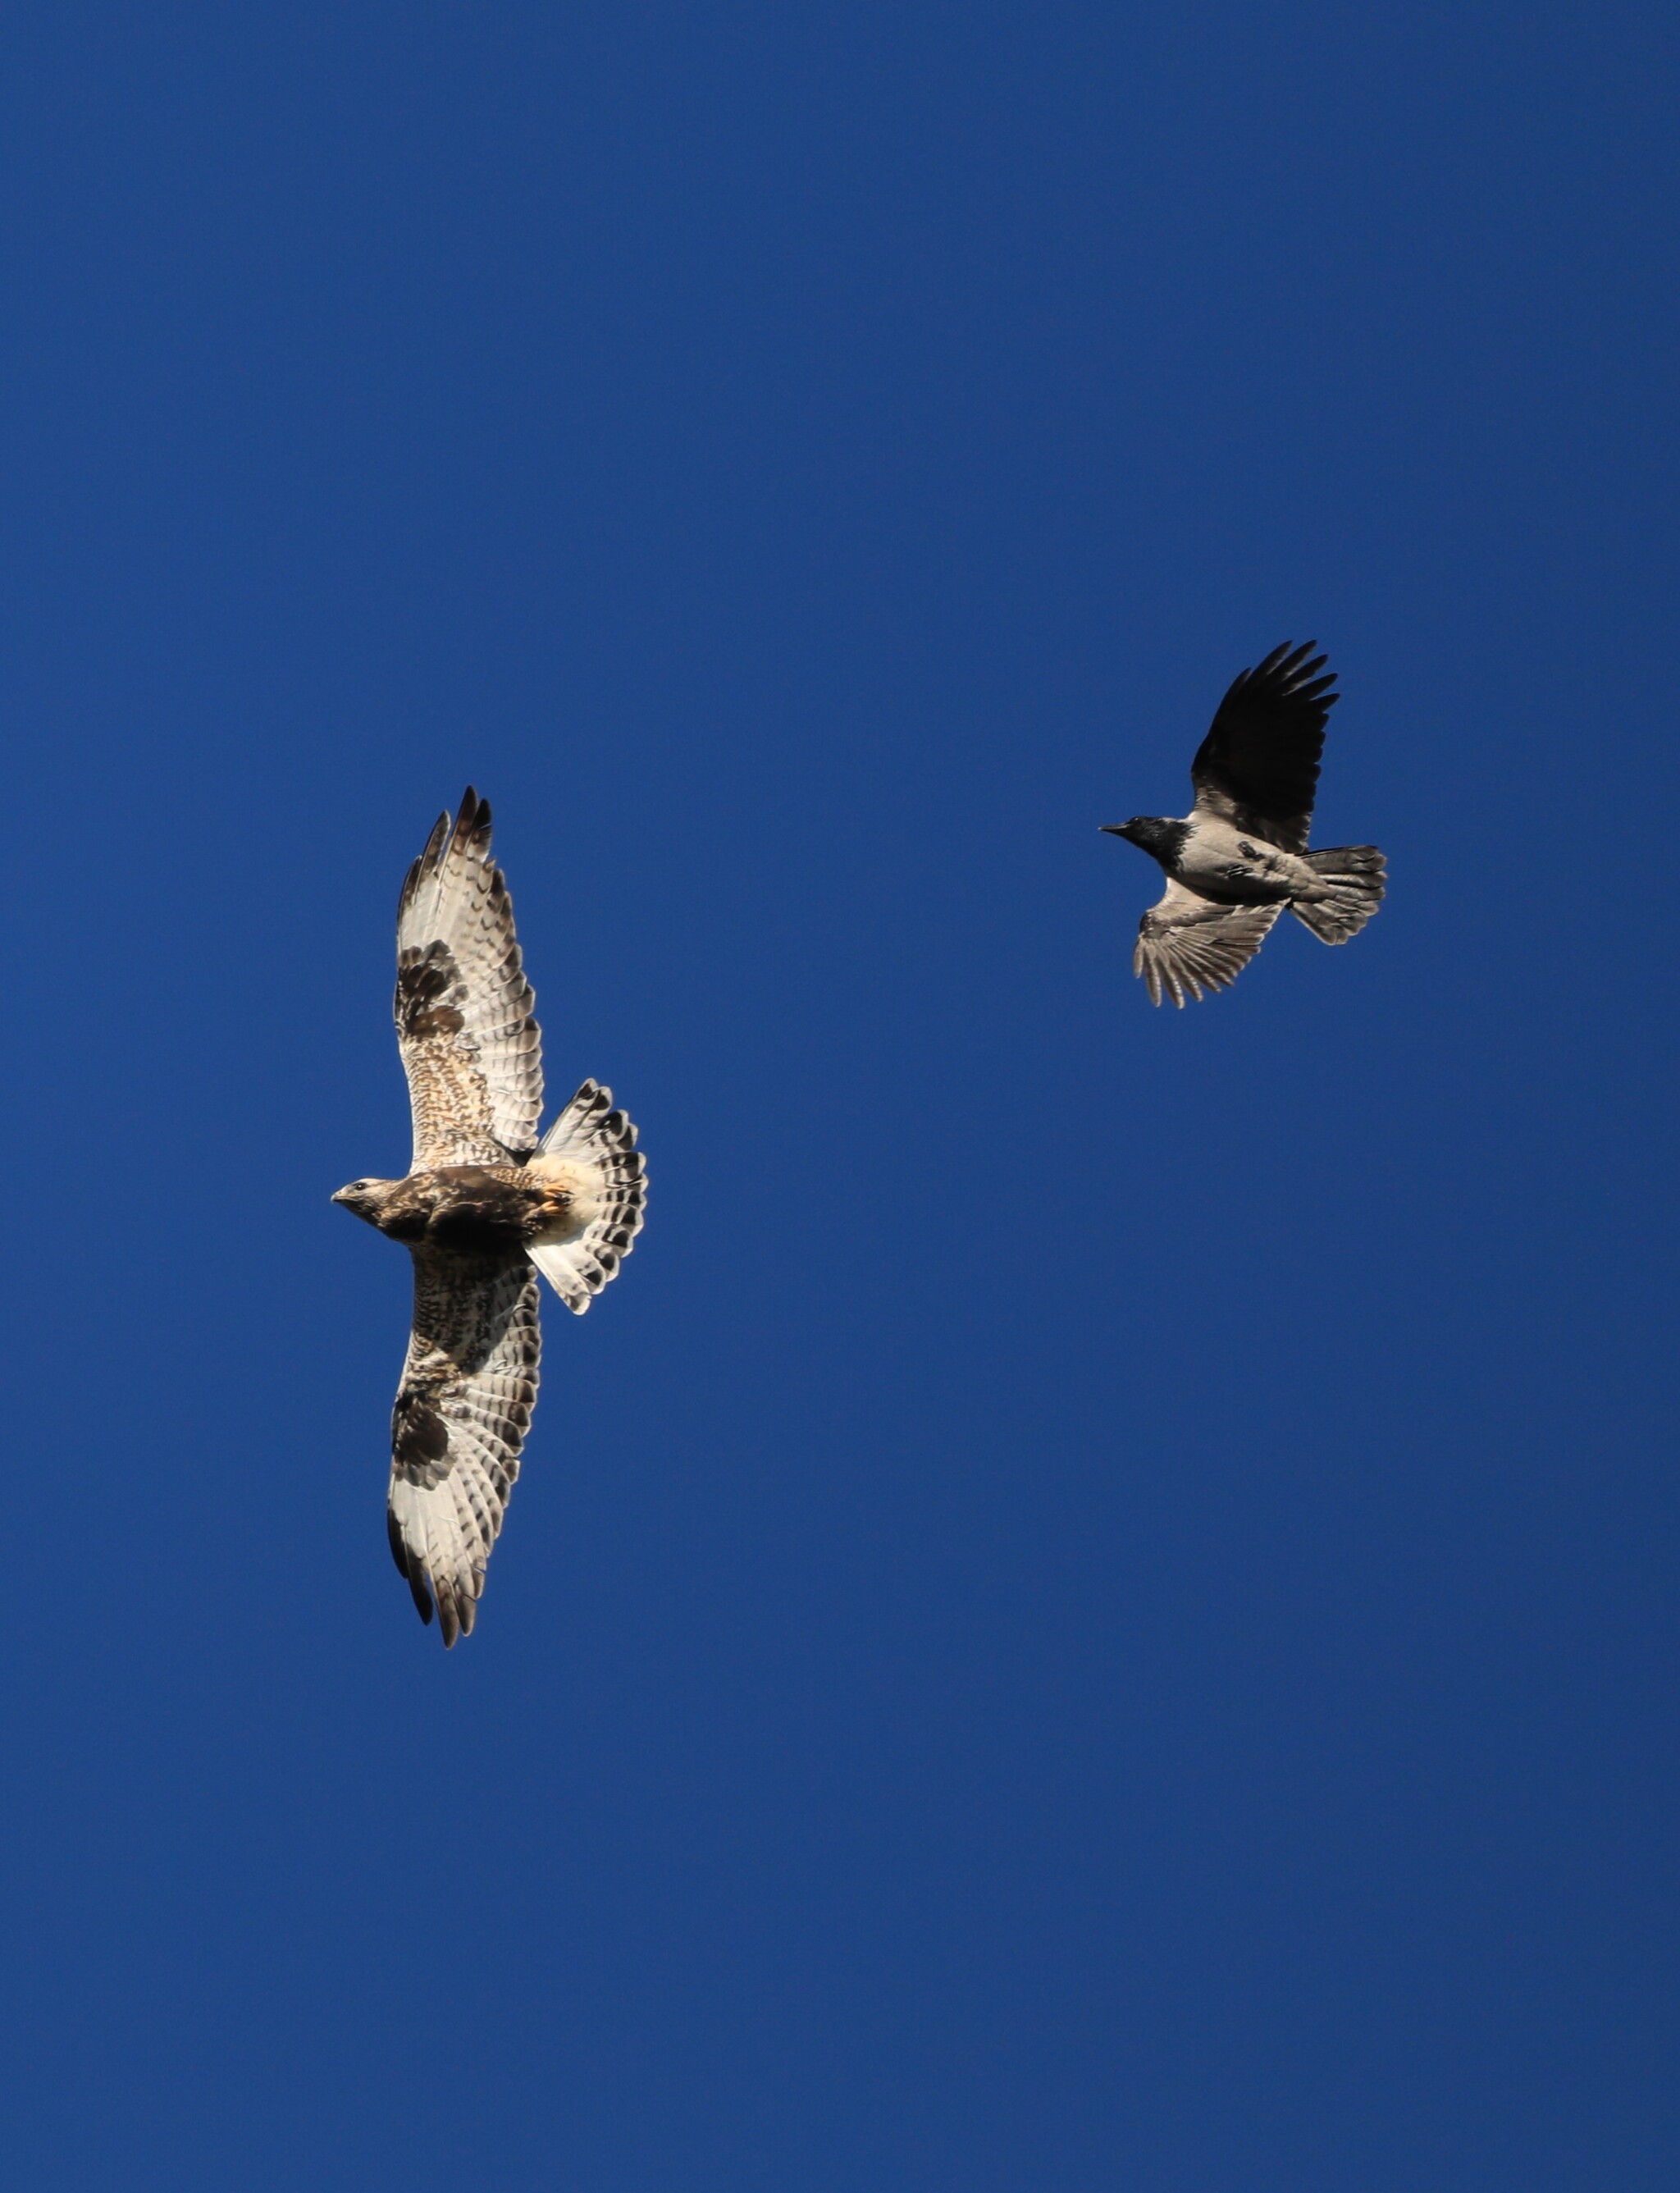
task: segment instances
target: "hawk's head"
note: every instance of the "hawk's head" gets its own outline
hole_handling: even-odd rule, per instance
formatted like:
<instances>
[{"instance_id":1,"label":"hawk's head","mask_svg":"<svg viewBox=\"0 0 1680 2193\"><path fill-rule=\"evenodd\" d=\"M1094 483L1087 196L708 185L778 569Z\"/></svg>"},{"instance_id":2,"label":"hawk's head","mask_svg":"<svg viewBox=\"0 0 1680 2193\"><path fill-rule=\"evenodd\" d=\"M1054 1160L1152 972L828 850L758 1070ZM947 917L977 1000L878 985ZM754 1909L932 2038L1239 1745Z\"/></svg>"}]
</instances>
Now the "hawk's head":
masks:
<instances>
[{"instance_id":1,"label":"hawk's head","mask_svg":"<svg viewBox=\"0 0 1680 2193\"><path fill-rule=\"evenodd\" d=\"M370 1224L379 1226L385 1205L391 1190L401 1184L395 1182L375 1179L365 1179L353 1182L336 1192L331 1199L334 1203L344 1206Z\"/></svg>"}]
</instances>

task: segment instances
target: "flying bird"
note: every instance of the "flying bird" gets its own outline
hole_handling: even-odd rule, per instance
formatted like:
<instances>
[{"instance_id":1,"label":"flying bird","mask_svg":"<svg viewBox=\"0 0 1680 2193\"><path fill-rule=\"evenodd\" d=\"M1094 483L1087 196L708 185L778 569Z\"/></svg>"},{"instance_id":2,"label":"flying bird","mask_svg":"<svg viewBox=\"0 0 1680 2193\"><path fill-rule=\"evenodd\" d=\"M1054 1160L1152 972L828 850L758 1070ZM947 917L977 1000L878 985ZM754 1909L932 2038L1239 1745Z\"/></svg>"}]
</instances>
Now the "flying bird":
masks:
<instances>
[{"instance_id":1,"label":"flying bird","mask_svg":"<svg viewBox=\"0 0 1680 2193\"><path fill-rule=\"evenodd\" d=\"M1296 648L1285 642L1231 684L1191 765L1195 804L1185 819L1135 816L1122 825L1100 826L1150 854L1167 874L1166 892L1142 918L1133 962L1156 1005L1169 993L1176 1005L1228 987L1256 952L1285 907L1326 944L1340 944L1359 931L1384 897L1385 856L1373 845L1345 846L1308 852L1308 838L1329 710L1337 700L1334 677L1311 641Z\"/></svg>"},{"instance_id":2,"label":"flying bird","mask_svg":"<svg viewBox=\"0 0 1680 2193\"><path fill-rule=\"evenodd\" d=\"M504 876L491 858L491 808L469 787L454 822L445 812L407 877L399 900L395 1017L413 1115L413 1160L406 1178L356 1180L331 1199L409 1249L414 1270L413 1329L394 1409L387 1518L391 1549L424 1623L437 1618L446 1647L472 1629L489 1556L500 1530L535 1403L540 1354L539 1272L578 1314L616 1273L642 1225L646 1181L635 1129L606 1090L586 1079L539 1141L542 1096L540 1039Z\"/></svg>"}]
</instances>

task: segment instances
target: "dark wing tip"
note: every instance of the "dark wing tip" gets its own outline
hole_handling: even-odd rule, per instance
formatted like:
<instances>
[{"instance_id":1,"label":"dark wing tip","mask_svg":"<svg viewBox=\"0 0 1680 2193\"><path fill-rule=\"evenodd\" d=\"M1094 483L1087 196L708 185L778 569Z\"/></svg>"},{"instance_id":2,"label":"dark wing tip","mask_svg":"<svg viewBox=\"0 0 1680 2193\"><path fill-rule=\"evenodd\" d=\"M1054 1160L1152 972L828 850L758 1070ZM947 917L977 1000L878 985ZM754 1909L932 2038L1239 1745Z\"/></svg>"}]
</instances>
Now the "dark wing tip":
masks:
<instances>
[{"instance_id":1,"label":"dark wing tip","mask_svg":"<svg viewBox=\"0 0 1680 2193\"><path fill-rule=\"evenodd\" d=\"M1318 642L1311 639L1298 644L1287 640L1271 650L1254 669L1242 673L1241 683L1273 682L1281 689L1296 690L1323 668L1329 656L1318 650ZM1322 682L1327 685L1334 684L1334 673Z\"/></svg>"},{"instance_id":2,"label":"dark wing tip","mask_svg":"<svg viewBox=\"0 0 1680 2193\"><path fill-rule=\"evenodd\" d=\"M432 1601L424 1567L411 1554L403 1539L394 1513L387 1508L388 1541L396 1566L409 1587L415 1608L424 1623L429 1626L434 1619Z\"/></svg>"},{"instance_id":3,"label":"dark wing tip","mask_svg":"<svg viewBox=\"0 0 1680 2193\"><path fill-rule=\"evenodd\" d=\"M447 810L438 816L422 852L409 867L399 897L399 915L407 907L421 885L435 871L443 854L451 830L451 818Z\"/></svg>"},{"instance_id":4,"label":"dark wing tip","mask_svg":"<svg viewBox=\"0 0 1680 2193\"><path fill-rule=\"evenodd\" d=\"M480 854L488 853L492 826L492 813L489 802L477 794L470 783L465 791L454 827L455 838Z\"/></svg>"},{"instance_id":5,"label":"dark wing tip","mask_svg":"<svg viewBox=\"0 0 1680 2193\"><path fill-rule=\"evenodd\" d=\"M455 1583L434 1581L434 1589L436 1592L443 1641L446 1649L451 1648L459 1638L471 1634L476 1617L477 1603L471 1591L460 1589Z\"/></svg>"},{"instance_id":6,"label":"dark wing tip","mask_svg":"<svg viewBox=\"0 0 1680 2193\"><path fill-rule=\"evenodd\" d=\"M414 861L407 872L399 895L398 915L399 920L418 890L426 863L426 856L422 855Z\"/></svg>"},{"instance_id":7,"label":"dark wing tip","mask_svg":"<svg viewBox=\"0 0 1680 2193\"><path fill-rule=\"evenodd\" d=\"M480 798L473 786L467 785L455 816L452 818L446 813L441 822L448 841L440 846L440 858L459 848L465 854L483 856L488 854L491 826L491 811L489 801Z\"/></svg>"}]
</instances>

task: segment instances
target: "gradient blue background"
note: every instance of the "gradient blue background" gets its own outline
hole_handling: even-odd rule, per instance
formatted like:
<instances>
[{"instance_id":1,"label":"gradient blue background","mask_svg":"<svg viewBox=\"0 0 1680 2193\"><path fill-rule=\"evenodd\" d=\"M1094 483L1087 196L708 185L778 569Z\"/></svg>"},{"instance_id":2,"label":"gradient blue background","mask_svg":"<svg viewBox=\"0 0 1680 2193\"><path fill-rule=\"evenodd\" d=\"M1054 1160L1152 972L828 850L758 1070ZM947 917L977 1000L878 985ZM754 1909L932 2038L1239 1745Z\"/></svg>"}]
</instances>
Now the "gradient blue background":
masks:
<instances>
[{"instance_id":1,"label":"gradient blue background","mask_svg":"<svg viewBox=\"0 0 1680 2193\"><path fill-rule=\"evenodd\" d=\"M8 2163L20 2185L671 2193L1602 2193L1677 2183L1674 1046L1674 51L1666 9L1613 6L409 5L14 7L0 40L0 712L8 745L4 2050ZM448 1657L416 1622L384 1545L387 1412L408 1325L406 1261L326 1200L409 1154L388 1003L395 893L434 816L471 778L493 798L559 1098L591 1073L631 1108L652 1164L651 1223L624 1276L584 1322L549 1308L543 1403L474 1639ZM1186 802L1187 759L1226 679L1280 638L1313 635L1341 674L1318 830L1385 845L1394 888L1367 936L1333 954L1289 924L1229 997L1152 1013L1128 959L1154 871L1097 825Z\"/></svg>"}]
</instances>

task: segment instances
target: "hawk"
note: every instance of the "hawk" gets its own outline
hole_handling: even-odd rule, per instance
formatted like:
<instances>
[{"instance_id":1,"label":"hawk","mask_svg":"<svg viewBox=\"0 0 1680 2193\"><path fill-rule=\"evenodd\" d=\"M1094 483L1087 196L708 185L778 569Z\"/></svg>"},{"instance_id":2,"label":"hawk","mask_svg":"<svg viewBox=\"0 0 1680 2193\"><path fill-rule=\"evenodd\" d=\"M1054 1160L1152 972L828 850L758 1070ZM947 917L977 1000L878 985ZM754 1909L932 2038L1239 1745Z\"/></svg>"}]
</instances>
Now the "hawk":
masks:
<instances>
[{"instance_id":1,"label":"hawk","mask_svg":"<svg viewBox=\"0 0 1680 2193\"><path fill-rule=\"evenodd\" d=\"M443 814L404 883L399 902L395 1019L412 1108L412 1168L403 1180L359 1179L331 1199L411 1251L414 1283L413 1329L393 1412L387 1519L391 1549L424 1623L437 1618L446 1648L472 1629L489 1557L501 1527L536 1399L540 1353L539 1272L579 1315L617 1271L642 1225L647 1181L635 1129L603 1087L586 1079L540 1141L541 1043L504 876L491 858L491 808L469 787L455 818Z\"/></svg>"},{"instance_id":2,"label":"hawk","mask_svg":"<svg viewBox=\"0 0 1680 2193\"><path fill-rule=\"evenodd\" d=\"M1186 819L1137 816L1121 825L1100 827L1149 852L1168 875L1165 894L1142 918L1133 963L1157 1005L1169 992L1176 1005L1228 987L1257 951L1285 907L1327 945L1345 942L1363 926L1385 896L1386 862L1377 848L1365 845L1306 850L1328 713L1337 699L1334 677L1311 641L1296 648L1285 642L1232 682L1191 766L1195 805Z\"/></svg>"}]
</instances>

